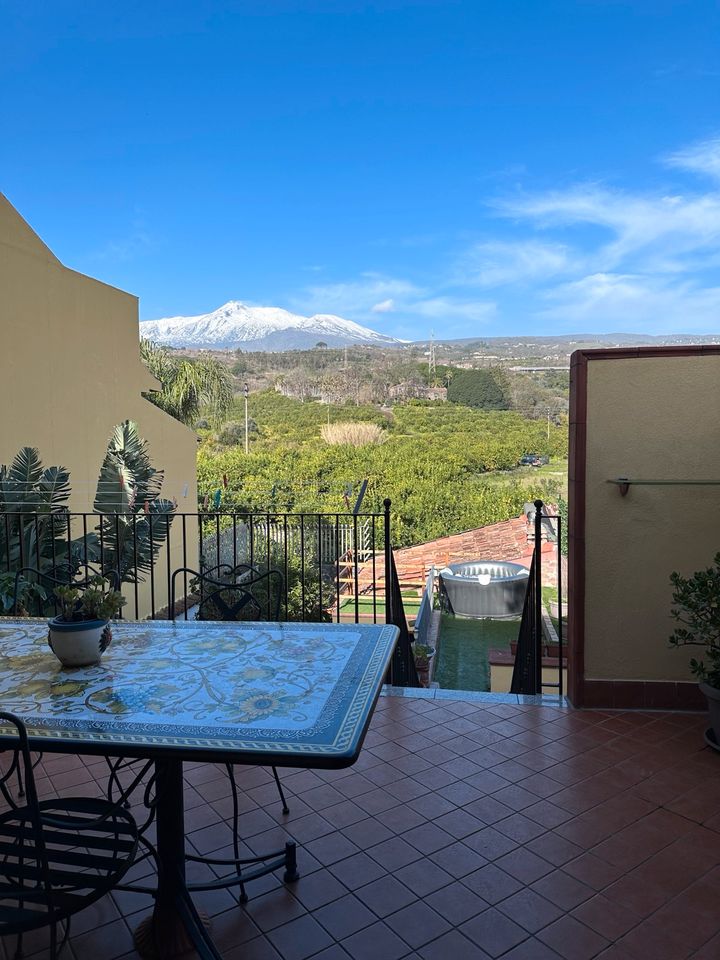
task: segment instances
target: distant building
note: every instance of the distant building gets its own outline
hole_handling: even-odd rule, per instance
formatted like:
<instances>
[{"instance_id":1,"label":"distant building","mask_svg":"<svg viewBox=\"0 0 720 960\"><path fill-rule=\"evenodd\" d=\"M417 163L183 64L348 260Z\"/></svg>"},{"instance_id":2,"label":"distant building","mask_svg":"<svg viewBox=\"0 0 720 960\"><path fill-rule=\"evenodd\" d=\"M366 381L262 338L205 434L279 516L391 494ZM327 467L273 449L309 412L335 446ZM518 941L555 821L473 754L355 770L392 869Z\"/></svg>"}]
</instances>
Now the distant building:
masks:
<instances>
[{"instance_id":1,"label":"distant building","mask_svg":"<svg viewBox=\"0 0 720 960\"><path fill-rule=\"evenodd\" d=\"M388 389L388 395L389 399L397 401L412 399L417 399L438 400L443 401L447 400L447 388L443 387L428 386L418 380L410 379L394 385Z\"/></svg>"}]
</instances>

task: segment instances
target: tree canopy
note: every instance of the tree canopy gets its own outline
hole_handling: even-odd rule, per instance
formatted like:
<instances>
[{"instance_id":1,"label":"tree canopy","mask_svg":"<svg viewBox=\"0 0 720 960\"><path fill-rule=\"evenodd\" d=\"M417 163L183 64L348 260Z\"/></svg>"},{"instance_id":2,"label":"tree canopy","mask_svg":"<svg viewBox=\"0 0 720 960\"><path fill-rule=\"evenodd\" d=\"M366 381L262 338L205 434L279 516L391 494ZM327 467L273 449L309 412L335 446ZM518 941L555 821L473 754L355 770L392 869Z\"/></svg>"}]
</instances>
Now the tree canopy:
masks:
<instances>
[{"instance_id":1,"label":"tree canopy","mask_svg":"<svg viewBox=\"0 0 720 960\"><path fill-rule=\"evenodd\" d=\"M173 417L190 426L198 420L202 411L207 411L215 421L221 420L229 411L233 398L232 378L226 366L212 356L195 359L175 355L161 346L143 338L140 346L141 358L150 371L162 384L161 391L152 391L145 394L146 398Z\"/></svg>"}]
</instances>

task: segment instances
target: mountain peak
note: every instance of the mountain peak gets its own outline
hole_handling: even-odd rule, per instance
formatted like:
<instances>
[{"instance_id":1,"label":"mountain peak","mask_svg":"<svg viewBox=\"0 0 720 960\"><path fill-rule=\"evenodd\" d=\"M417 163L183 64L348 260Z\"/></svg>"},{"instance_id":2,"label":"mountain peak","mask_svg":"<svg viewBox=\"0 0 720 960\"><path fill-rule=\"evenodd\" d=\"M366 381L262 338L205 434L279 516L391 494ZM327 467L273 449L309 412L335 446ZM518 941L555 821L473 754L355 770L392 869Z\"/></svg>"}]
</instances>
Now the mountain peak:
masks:
<instances>
[{"instance_id":1,"label":"mountain peak","mask_svg":"<svg viewBox=\"0 0 720 960\"><path fill-rule=\"evenodd\" d=\"M317 314L309 318L277 307L252 307L238 300L230 300L212 312L198 316L180 316L140 322L140 336L155 342L176 347L227 349L242 349L248 351L302 349L312 348L319 340L330 346L342 346L356 344L397 346L402 342L383 335L369 328L335 315Z\"/></svg>"}]
</instances>

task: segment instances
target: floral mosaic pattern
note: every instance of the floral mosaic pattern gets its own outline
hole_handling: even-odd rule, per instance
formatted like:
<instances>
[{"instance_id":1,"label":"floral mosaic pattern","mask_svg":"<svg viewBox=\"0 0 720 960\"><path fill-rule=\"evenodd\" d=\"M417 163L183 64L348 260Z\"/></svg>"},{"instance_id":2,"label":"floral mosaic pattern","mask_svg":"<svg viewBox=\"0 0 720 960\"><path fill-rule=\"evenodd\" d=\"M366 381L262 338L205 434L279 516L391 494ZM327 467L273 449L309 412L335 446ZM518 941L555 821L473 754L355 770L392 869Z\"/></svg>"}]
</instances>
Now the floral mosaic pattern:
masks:
<instances>
[{"instance_id":1,"label":"floral mosaic pattern","mask_svg":"<svg viewBox=\"0 0 720 960\"><path fill-rule=\"evenodd\" d=\"M345 751L361 734L361 723L372 706L397 637L396 628L377 625L269 624L186 622L118 622L113 629L113 643L97 666L64 669L48 649L45 641L47 628L43 620L4 620L0 620L0 701L5 709L23 716L36 735L108 742L183 745L202 744L203 749L253 749L265 751Z\"/></svg>"}]
</instances>

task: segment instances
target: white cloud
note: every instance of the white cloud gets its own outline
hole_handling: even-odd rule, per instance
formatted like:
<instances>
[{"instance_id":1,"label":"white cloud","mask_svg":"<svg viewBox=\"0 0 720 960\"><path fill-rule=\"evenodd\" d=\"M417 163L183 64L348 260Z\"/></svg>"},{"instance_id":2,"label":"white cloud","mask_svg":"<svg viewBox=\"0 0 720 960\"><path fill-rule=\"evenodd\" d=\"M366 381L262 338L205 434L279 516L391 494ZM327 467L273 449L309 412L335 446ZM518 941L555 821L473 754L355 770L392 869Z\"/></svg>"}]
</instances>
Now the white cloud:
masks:
<instances>
[{"instance_id":1,"label":"white cloud","mask_svg":"<svg viewBox=\"0 0 720 960\"><path fill-rule=\"evenodd\" d=\"M696 143L669 155L663 161L669 166L682 169L720 179L720 137Z\"/></svg>"},{"instance_id":2,"label":"white cloud","mask_svg":"<svg viewBox=\"0 0 720 960\"><path fill-rule=\"evenodd\" d=\"M422 283L378 273L364 273L348 281L309 286L294 299L300 312L330 312L368 323L383 321L388 332L412 329L412 337L426 337L431 323L446 337L470 335L479 323L487 328L495 318L521 317L537 329L612 330L659 332L700 332L720 329L720 287L716 286L720 261L720 136L679 149L661 160L679 181L673 189L625 189L602 182L584 182L550 190L519 193L489 202L490 209L505 222L495 237L490 233L447 258L444 265L423 274ZM714 179L702 189L694 175L701 173Z\"/></svg>"},{"instance_id":3,"label":"white cloud","mask_svg":"<svg viewBox=\"0 0 720 960\"><path fill-rule=\"evenodd\" d=\"M627 274L597 273L560 285L542 296L550 304L539 312L538 316L555 321L574 324L577 330L629 331L660 333L691 333L709 329L717 329L720 315L720 287L704 288L690 281L679 283L657 277Z\"/></svg>"},{"instance_id":4,"label":"white cloud","mask_svg":"<svg viewBox=\"0 0 720 960\"><path fill-rule=\"evenodd\" d=\"M383 313L392 312L395 306L395 302L392 298L388 298L373 305L372 310L373 313Z\"/></svg>"},{"instance_id":5,"label":"white cloud","mask_svg":"<svg viewBox=\"0 0 720 960\"><path fill-rule=\"evenodd\" d=\"M358 280L310 286L292 301L297 308L308 313L333 313L352 319L358 316L366 317L371 315L376 304L389 300L398 301L422 296L425 291L410 282L373 273L364 273Z\"/></svg>"},{"instance_id":6,"label":"white cloud","mask_svg":"<svg viewBox=\"0 0 720 960\"><path fill-rule=\"evenodd\" d=\"M450 297L439 296L419 301L411 305L410 309L418 315L430 318L444 319L457 319L475 321L488 321L496 312L496 303L484 301L471 301Z\"/></svg>"},{"instance_id":7,"label":"white cloud","mask_svg":"<svg viewBox=\"0 0 720 960\"><path fill-rule=\"evenodd\" d=\"M711 192L697 195L666 195L634 194L591 184L558 191L506 200L497 204L498 211L506 216L530 220L539 229L585 225L598 227L607 231L610 237L585 255L591 269L602 271L614 270L630 261L638 264L642 258L651 263L657 256L664 260L685 256L716 247L720 239L720 194Z\"/></svg>"},{"instance_id":8,"label":"white cloud","mask_svg":"<svg viewBox=\"0 0 720 960\"><path fill-rule=\"evenodd\" d=\"M572 262L573 256L565 245L556 243L545 243L533 240L524 240L517 242L492 241L476 244L467 250L458 261L454 279L459 283L489 287L544 279L567 270Z\"/></svg>"}]
</instances>

